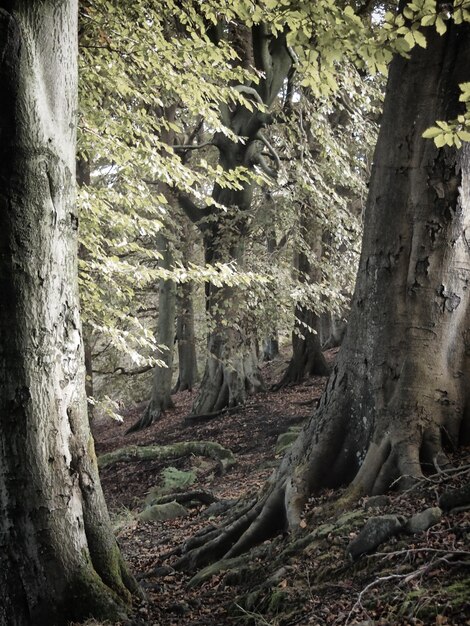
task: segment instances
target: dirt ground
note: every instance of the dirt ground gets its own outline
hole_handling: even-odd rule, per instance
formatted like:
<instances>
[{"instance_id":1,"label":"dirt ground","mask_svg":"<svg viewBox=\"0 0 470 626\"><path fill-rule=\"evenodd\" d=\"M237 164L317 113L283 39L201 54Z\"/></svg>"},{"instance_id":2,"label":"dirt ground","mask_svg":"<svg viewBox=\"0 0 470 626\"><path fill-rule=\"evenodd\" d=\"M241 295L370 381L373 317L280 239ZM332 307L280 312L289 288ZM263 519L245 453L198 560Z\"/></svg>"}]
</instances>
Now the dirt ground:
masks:
<instances>
[{"instance_id":1,"label":"dirt ground","mask_svg":"<svg viewBox=\"0 0 470 626\"><path fill-rule=\"evenodd\" d=\"M188 391L175 395L175 409L167 411L160 421L144 431L125 436L124 432L137 418L142 407L126 409L123 424L104 418L95 421L93 428L98 456L127 445L164 445L186 441L212 441L232 450L237 462L224 473L218 460L195 456L184 456L164 461L125 461L115 463L101 470L102 483L120 546L146 594L146 600L136 602L129 626L217 626L245 624L272 626L314 625L319 626L451 625L470 626L470 512L461 511L446 515L428 531L409 536L396 535L372 553L352 562L346 555L347 546L371 515L393 514L410 515L435 505L442 489L467 482L470 469L469 449L454 457L457 470L426 481L411 493L389 495L376 509L368 508L364 498L352 510L328 509L324 504L337 499L338 492L323 492L310 502L299 537L280 537L263 544L260 551L228 572L217 571L196 586L188 585L193 573L175 571L172 567L184 542L205 527L223 523L224 515L219 515L216 507L195 502L184 516L166 521L141 521L138 516L150 491L164 483L168 475L191 482L172 489L178 491L203 489L222 505L258 492L283 455L275 450L279 435L308 419L324 387L326 379L312 378L299 385L276 392L268 391L257 395L240 411L190 423L187 419L194 396ZM278 379L287 362L282 359L265 365L262 372L268 386ZM334 360L335 351L330 351L327 356Z\"/></svg>"}]
</instances>

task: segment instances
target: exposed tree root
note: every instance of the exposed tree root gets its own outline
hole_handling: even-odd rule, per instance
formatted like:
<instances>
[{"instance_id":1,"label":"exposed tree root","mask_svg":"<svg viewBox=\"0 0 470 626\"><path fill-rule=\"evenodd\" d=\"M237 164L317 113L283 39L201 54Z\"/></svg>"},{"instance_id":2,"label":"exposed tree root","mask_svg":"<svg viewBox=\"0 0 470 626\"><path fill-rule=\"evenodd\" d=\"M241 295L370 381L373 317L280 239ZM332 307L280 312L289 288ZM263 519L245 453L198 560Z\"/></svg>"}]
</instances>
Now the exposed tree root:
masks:
<instances>
[{"instance_id":1,"label":"exposed tree root","mask_svg":"<svg viewBox=\"0 0 470 626\"><path fill-rule=\"evenodd\" d=\"M306 352L302 354L293 356L280 381L271 386L272 391L278 391L288 386L293 385L300 384L309 376L328 376L331 371L321 351L313 355L310 355Z\"/></svg>"},{"instance_id":2,"label":"exposed tree root","mask_svg":"<svg viewBox=\"0 0 470 626\"><path fill-rule=\"evenodd\" d=\"M156 460L164 460L170 458L189 455L206 456L220 462L222 471L225 471L236 462L235 458L232 452L219 444L214 442L204 441L195 441L193 442L181 442L170 445L162 446L127 446L103 455L98 458L98 463L100 468L104 468L119 461Z\"/></svg>"},{"instance_id":3,"label":"exposed tree root","mask_svg":"<svg viewBox=\"0 0 470 626\"><path fill-rule=\"evenodd\" d=\"M152 408L152 404L150 402L146 409L140 418L130 427L125 431L125 435L142 430L149 427L154 423L159 420L162 415L164 411L161 407L156 407ZM166 408L171 408L171 406L167 406Z\"/></svg>"},{"instance_id":4,"label":"exposed tree root","mask_svg":"<svg viewBox=\"0 0 470 626\"><path fill-rule=\"evenodd\" d=\"M460 488L449 491L443 493L439 500L439 506L445 510L451 510L457 508L462 509L470 504L470 484L466 484L466 485Z\"/></svg>"},{"instance_id":5,"label":"exposed tree root","mask_svg":"<svg viewBox=\"0 0 470 626\"><path fill-rule=\"evenodd\" d=\"M191 414L185 417L185 423L189 424L212 419L220 416L224 414L232 414L244 409L246 405L238 405L228 408L228 407L220 410L208 413L202 414Z\"/></svg>"},{"instance_id":6,"label":"exposed tree root","mask_svg":"<svg viewBox=\"0 0 470 626\"><path fill-rule=\"evenodd\" d=\"M212 493L206 490L199 489L197 490L193 490L181 493L182 492L173 493L168 495L152 498L148 503L148 505L163 504L169 503L175 501L180 504L184 504L189 502L196 501L208 505L218 501L218 498Z\"/></svg>"}]
</instances>

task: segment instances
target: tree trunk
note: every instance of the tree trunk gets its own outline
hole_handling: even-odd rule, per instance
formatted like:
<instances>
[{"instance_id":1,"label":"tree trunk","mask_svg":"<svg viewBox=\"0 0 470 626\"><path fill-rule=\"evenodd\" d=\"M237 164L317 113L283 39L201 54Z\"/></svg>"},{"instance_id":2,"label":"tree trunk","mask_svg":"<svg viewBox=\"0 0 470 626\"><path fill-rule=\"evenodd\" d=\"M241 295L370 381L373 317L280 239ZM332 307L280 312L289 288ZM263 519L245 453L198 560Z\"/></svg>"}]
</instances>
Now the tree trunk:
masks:
<instances>
[{"instance_id":1,"label":"tree trunk","mask_svg":"<svg viewBox=\"0 0 470 626\"><path fill-rule=\"evenodd\" d=\"M192 412L199 415L214 412L227 407L244 404L247 392L252 392L263 385L258 369L256 350L256 335L243 318L240 294L234 287L209 285L207 291L207 311L210 325L208 341L208 356L204 374ZM188 215L198 226L203 234L206 262L211 264L236 262L239 268L243 270L243 240L249 234L250 212L255 181L241 180L239 189L232 189L215 184L212 195L214 205L200 211L186 198L182 200L182 206ZM241 166L252 171L256 165L269 175L276 176L276 168L269 165L263 153L268 150L270 162L279 161L278 156L262 134L262 129L272 121L272 117L263 111L249 109L240 104L231 110L228 105L221 109L222 122L238 137L243 137L243 141L234 142L231 138L220 132L215 135L213 142L219 150L219 165L227 172L233 172ZM238 28L237 34L241 47L242 61L254 65L264 76L257 85L239 85L241 93L246 93L269 108L278 96L292 65L292 56L287 43L285 33L271 34L265 24L254 24L251 29Z\"/></svg>"},{"instance_id":2,"label":"tree trunk","mask_svg":"<svg viewBox=\"0 0 470 626\"><path fill-rule=\"evenodd\" d=\"M120 617L137 586L127 570L113 536L99 480L93 441L88 427L77 281L77 216L75 210L75 145L77 29L77 1L0 0L0 82L2 86L0 105L0 287L2 302L0 309L0 617L0 626L54 626L93 615L103 619Z\"/></svg>"},{"instance_id":3,"label":"tree trunk","mask_svg":"<svg viewBox=\"0 0 470 626\"><path fill-rule=\"evenodd\" d=\"M391 65L381 128L375 155L366 213L362 252L347 334L319 407L280 466L265 494L242 516L184 559L193 565L221 555L234 556L281 528L296 527L307 497L320 488L351 484L351 495L384 492L396 479L401 486L446 463L444 445L456 446L470 441L470 254L470 146L437 149L432 141L422 139L422 132L437 120L453 119L459 112L458 85L470 79L470 25L449 23L447 32L441 37L431 28L426 29L427 49L414 47L409 60L397 56Z\"/></svg>"},{"instance_id":4,"label":"tree trunk","mask_svg":"<svg viewBox=\"0 0 470 626\"><path fill-rule=\"evenodd\" d=\"M189 281L179 286L177 293L177 305L178 311L176 327L176 336L178 348L178 363L179 373L177 382L172 392L191 390L198 381L198 375L196 351L196 343L194 321L193 296L193 284Z\"/></svg>"},{"instance_id":5,"label":"tree trunk","mask_svg":"<svg viewBox=\"0 0 470 626\"><path fill-rule=\"evenodd\" d=\"M158 420L164 411L174 406L171 396L173 367L176 307L176 288L173 280L161 279L159 285L159 305L157 327L157 341L162 350L158 358L163 365L155 365L151 399L140 419L127 430L126 434L148 427ZM168 239L164 234L160 233L157 238L157 248L162 257L159 263L160 267L165 270L170 270L173 265L173 255L171 251L171 245Z\"/></svg>"},{"instance_id":6,"label":"tree trunk","mask_svg":"<svg viewBox=\"0 0 470 626\"><path fill-rule=\"evenodd\" d=\"M340 346L344 338L346 332L347 324L346 320L336 314L330 312L326 312L320 315L320 328L319 333L322 350L326 350Z\"/></svg>"},{"instance_id":7,"label":"tree trunk","mask_svg":"<svg viewBox=\"0 0 470 626\"><path fill-rule=\"evenodd\" d=\"M327 376L330 370L322 352L319 333L320 327L320 318L311 308L298 303L296 306L294 328L292 335L292 342L293 354L288 366L281 380L272 388L279 389L290 384L297 384L303 381L306 377L315 375L320 376ZM312 282L318 279L305 252L301 251L295 255L294 270L301 282ZM316 233L306 233L305 238L312 240L316 237ZM307 220L302 216L302 225L306 231ZM320 246L313 246L314 250Z\"/></svg>"},{"instance_id":8,"label":"tree trunk","mask_svg":"<svg viewBox=\"0 0 470 626\"><path fill-rule=\"evenodd\" d=\"M240 304L240 294L236 288L226 285L219 287L210 284L207 304L209 313L210 329L208 336L208 356L198 395L192 407L192 415L204 415L220 411L224 409L245 404L248 395L262 388L263 384L259 371L254 330L250 328ZM232 258L240 258L240 254L232 251Z\"/></svg>"},{"instance_id":9,"label":"tree trunk","mask_svg":"<svg viewBox=\"0 0 470 626\"><path fill-rule=\"evenodd\" d=\"M270 330L269 334L265 338L263 342L262 360L266 362L270 361L279 355L279 347L278 332L275 320L274 323ZM267 251L270 258L274 255L278 247L274 228L271 226L266 228L266 241ZM273 203L270 194L266 193L266 203L269 203L270 210Z\"/></svg>"}]
</instances>

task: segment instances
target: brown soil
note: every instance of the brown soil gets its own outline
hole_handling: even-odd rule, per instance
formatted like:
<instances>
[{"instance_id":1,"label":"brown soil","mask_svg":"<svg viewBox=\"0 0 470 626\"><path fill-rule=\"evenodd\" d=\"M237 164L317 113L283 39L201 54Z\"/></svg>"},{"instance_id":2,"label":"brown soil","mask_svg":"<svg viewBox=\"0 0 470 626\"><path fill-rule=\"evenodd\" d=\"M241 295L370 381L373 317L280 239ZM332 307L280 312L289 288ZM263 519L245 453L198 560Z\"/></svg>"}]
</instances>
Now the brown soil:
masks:
<instances>
[{"instance_id":1,"label":"brown soil","mask_svg":"<svg viewBox=\"0 0 470 626\"><path fill-rule=\"evenodd\" d=\"M142 522L135 517L143 509L145 496L162 481L161 471L169 466L196 473L196 482L189 488L209 490L219 501L234 500L258 492L281 458L276 452L277 437L310 414L323 389L325 379L313 378L298 386L257 394L248 406L236 412L188 424L185 418L189 413L193 398L187 391L174 396L176 408L166 412L160 421L144 431L125 436L124 432L137 418L143 406L126 411L123 424L106 419L95 422L93 428L98 455L130 444L151 445L196 440L214 441L232 450L238 463L223 474L217 461L201 457L176 458L163 463L145 461L117 463L102 470L101 479L121 548L147 595L147 600L136 603L129 626L217 626L243 624L290 626L297 624L345 626L350 625L470 625L470 562L470 513L463 512L445 516L440 523L420 535L392 538L379 553L363 557L353 565L345 555L346 547L371 513L364 514L363 502L358 503L354 519L339 526L334 526L340 511L326 513L324 503L337 498L339 492L326 492L310 502L302 530L304 536L322 524L331 524L331 531L305 549L293 551L276 563L276 557L293 542L283 536L265 544L264 553L251 561L247 556L246 570L227 576L219 572L197 587L188 589L191 573L173 571L175 552L187 539L206 526L223 523L223 515L209 518L205 513L207 506L195 505L186 516L165 522ZM433 505L444 484L442 480L431 480L409 494L394 494L375 515L389 512L407 515ZM287 362L279 360L264 366L263 375L268 384L277 381ZM465 469L447 477L457 484L468 477ZM330 362L334 357L334 350L327 353ZM247 595L262 586L257 594ZM276 573L269 584L265 581ZM461 457L455 463L464 463Z\"/></svg>"}]
</instances>

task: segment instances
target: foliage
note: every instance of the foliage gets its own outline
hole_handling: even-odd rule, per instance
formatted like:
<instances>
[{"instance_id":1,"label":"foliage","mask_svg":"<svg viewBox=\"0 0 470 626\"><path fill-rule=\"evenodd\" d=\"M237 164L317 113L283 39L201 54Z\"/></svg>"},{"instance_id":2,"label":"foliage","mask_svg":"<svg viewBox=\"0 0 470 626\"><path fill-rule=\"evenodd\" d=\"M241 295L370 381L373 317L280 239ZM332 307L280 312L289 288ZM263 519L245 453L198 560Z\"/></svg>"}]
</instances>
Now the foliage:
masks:
<instances>
[{"instance_id":1,"label":"foliage","mask_svg":"<svg viewBox=\"0 0 470 626\"><path fill-rule=\"evenodd\" d=\"M457 23L470 18L469 0L456 0L453 10L432 0L415 0L400 13L378 4L369 14L363 6L326 0L314 3L303 0L259 0L170 2L157 8L148 0L125 4L114 0L85 0L80 7L80 70L81 76L79 158L89 164L90 177L80 189L81 239L80 280L86 331L100 351L108 347L119 350L136 366L156 363L159 349L154 338L152 317L137 312L155 310L155 290L160 278L237 286L252 324L262 333L275 316L284 327L291 325L292 300L313 306L316 311L344 308L354 280L361 220L360 207L368 174L369 155L375 140L375 122L384 75L394 51L407 55L413 46L426 46L426 29L433 28L443 35L451 18ZM228 246L238 218L234 213L232 227L227 215L233 208L216 203L213 188L240 190L252 185L255 195L249 218L250 229L243 268L233 259L213 264L179 258L171 272L161 270L154 240L159 229L171 227L176 252L178 244L176 189L190 195L207 224L224 216L225 239L222 244ZM212 139L219 134L237 144L246 141L230 127L230 117L236 109L269 112L258 95L264 74L244 45L247 33L261 25L270 39L285 35L293 62L293 71L269 110L271 121L264 131L268 156L275 166L275 176L259 167L222 167ZM439 121L424 134L440 145L459 145L468 138L468 112L455 120ZM320 278L315 282L298 281L289 270L293 249L307 252ZM325 233L320 252L312 252L312 244L300 224L307 213L309 229ZM267 221L281 247L273 253L265 251ZM460 100L468 104L470 92L464 83ZM291 113L285 115L285 104L290 96Z\"/></svg>"}]
</instances>

